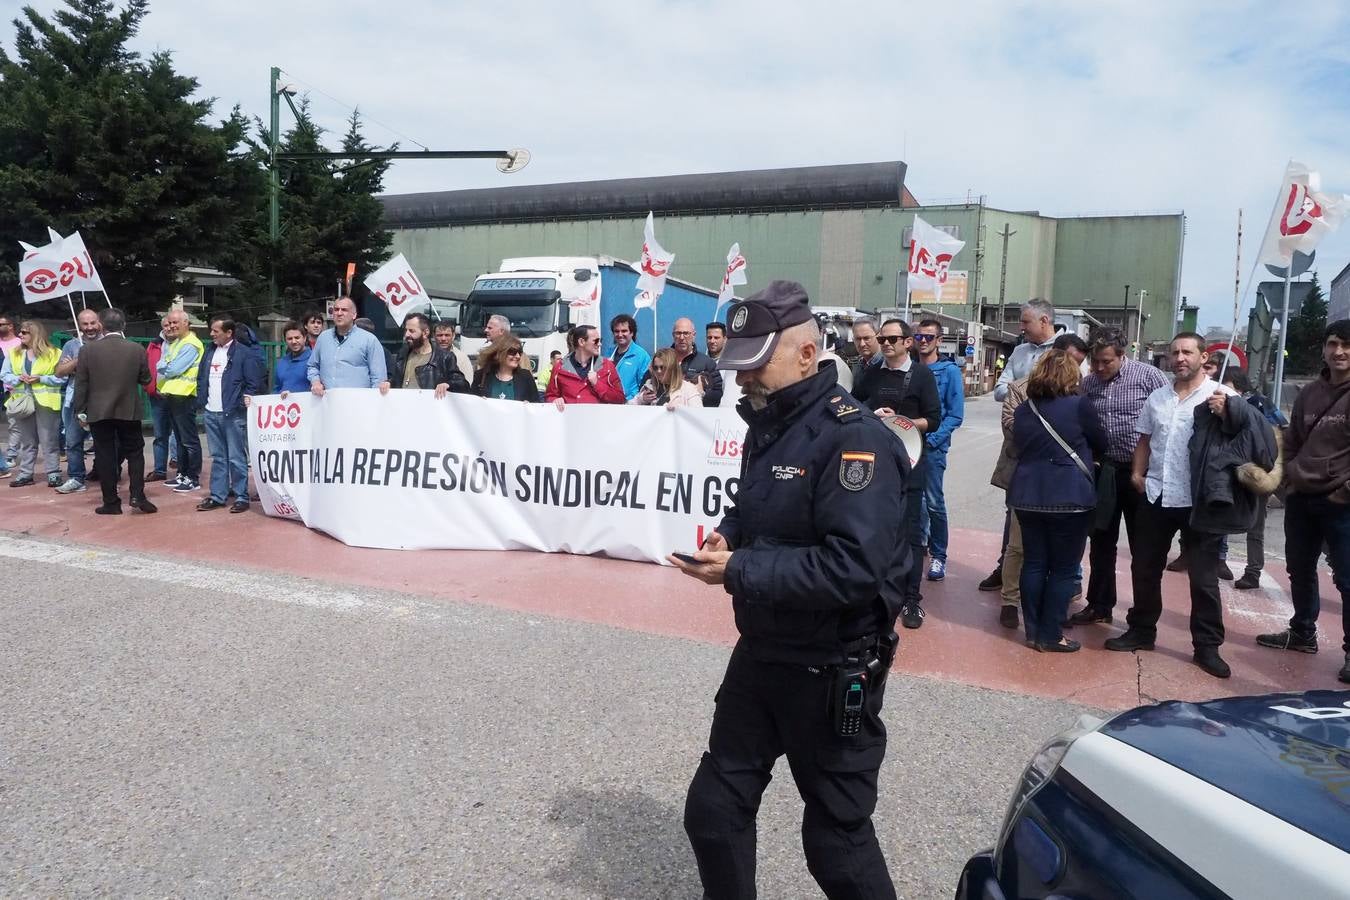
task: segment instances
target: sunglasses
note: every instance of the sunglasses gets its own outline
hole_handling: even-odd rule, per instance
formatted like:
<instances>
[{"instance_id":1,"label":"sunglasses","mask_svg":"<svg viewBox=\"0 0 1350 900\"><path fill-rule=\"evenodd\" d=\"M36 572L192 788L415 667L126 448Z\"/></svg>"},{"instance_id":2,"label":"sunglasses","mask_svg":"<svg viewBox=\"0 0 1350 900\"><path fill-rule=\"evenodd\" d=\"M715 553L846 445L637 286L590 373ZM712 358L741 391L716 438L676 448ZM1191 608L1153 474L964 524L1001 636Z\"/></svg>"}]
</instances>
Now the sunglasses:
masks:
<instances>
[{"instance_id":1,"label":"sunglasses","mask_svg":"<svg viewBox=\"0 0 1350 900\"><path fill-rule=\"evenodd\" d=\"M654 373L662 373L666 371L666 367L653 365L651 368Z\"/></svg>"},{"instance_id":2,"label":"sunglasses","mask_svg":"<svg viewBox=\"0 0 1350 900\"><path fill-rule=\"evenodd\" d=\"M506 350L506 356L521 356L523 350L516 348Z\"/></svg>"},{"instance_id":3,"label":"sunglasses","mask_svg":"<svg viewBox=\"0 0 1350 900\"><path fill-rule=\"evenodd\" d=\"M32 331L28 329L21 329L18 333L22 336L31 335Z\"/></svg>"},{"instance_id":4,"label":"sunglasses","mask_svg":"<svg viewBox=\"0 0 1350 900\"><path fill-rule=\"evenodd\" d=\"M921 334L923 333L913 335L913 339L917 342L925 343L937 340L937 335Z\"/></svg>"},{"instance_id":5,"label":"sunglasses","mask_svg":"<svg viewBox=\"0 0 1350 900\"><path fill-rule=\"evenodd\" d=\"M892 345L906 338L902 335L889 335L887 336L881 336L877 339L882 343Z\"/></svg>"}]
</instances>

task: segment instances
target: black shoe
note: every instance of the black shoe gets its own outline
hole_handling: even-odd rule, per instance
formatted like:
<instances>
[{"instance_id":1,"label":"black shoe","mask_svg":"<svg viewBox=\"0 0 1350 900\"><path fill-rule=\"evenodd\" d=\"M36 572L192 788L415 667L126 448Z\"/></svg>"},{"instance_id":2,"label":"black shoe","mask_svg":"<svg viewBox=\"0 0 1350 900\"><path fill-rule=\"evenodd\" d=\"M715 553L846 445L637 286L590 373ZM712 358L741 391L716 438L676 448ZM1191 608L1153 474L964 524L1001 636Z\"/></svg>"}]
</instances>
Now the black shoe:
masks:
<instances>
[{"instance_id":1,"label":"black shoe","mask_svg":"<svg viewBox=\"0 0 1350 900\"><path fill-rule=\"evenodd\" d=\"M1347 652L1345 656L1345 664L1339 672L1338 675L1338 680L1344 683L1350 684L1350 652Z\"/></svg>"},{"instance_id":2,"label":"black shoe","mask_svg":"<svg viewBox=\"0 0 1350 900\"><path fill-rule=\"evenodd\" d=\"M1246 572L1243 576L1237 579L1234 584L1235 588L1243 590L1249 590L1258 588L1260 583L1260 577L1259 573Z\"/></svg>"},{"instance_id":3,"label":"black shoe","mask_svg":"<svg viewBox=\"0 0 1350 900\"><path fill-rule=\"evenodd\" d=\"M1175 572L1182 572L1187 570L1188 564L1185 552L1179 554L1177 558L1165 566L1166 571Z\"/></svg>"},{"instance_id":4,"label":"black shoe","mask_svg":"<svg viewBox=\"0 0 1350 900\"><path fill-rule=\"evenodd\" d=\"M129 502L131 507L145 514L156 514L158 510L157 506L147 499L142 498L140 499L133 499Z\"/></svg>"},{"instance_id":5,"label":"black shoe","mask_svg":"<svg viewBox=\"0 0 1350 900\"><path fill-rule=\"evenodd\" d=\"M104 504L95 508L95 513L101 515L121 515L123 511L119 502L116 504Z\"/></svg>"},{"instance_id":6,"label":"black shoe","mask_svg":"<svg viewBox=\"0 0 1350 900\"><path fill-rule=\"evenodd\" d=\"M1209 674L1217 678L1225 679L1231 677L1231 668L1221 657L1216 647L1207 646L1194 649L1193 661L1196 665Z\"/></svg>"},{"instance_id":7,"label":"black shoe","mask_svg":"<svg viewBox=\"0 0 1350 900\"><path fill-rule=\"evenodd\" d=\"M197 511L209 511L225 507L224 503L215 500L212 498L208 497L200 501L196 508Z\"/></svg>"},{"instance_id":8,"label":"black shoe","mask_svg":"<svg viewBox=\"0 0 1350 900\"><path fill-rule=\"evenodd\" d=\"M1304 653L1313 654L1318 653L1318 646L1315 633L1309 637L1300 636L1291 629L1286 629L1280 632L1261 634L1256 637L1256 643L1267 648L1290 650Z\"/></svg>"},{"instance_id":9,"label":"black shoe","mask_svg":"<svg viewBox=\"0 0 1350 900\"><path fill-rule=\"evenodd\" d=\"M1081 625L1101 623L1110 624L1113 620L1113 613L1109 610L1101 610L1090 605L1070 616L1067 621L1071 625Z\"/></svg>"},{"instance_id":10,"label":"black shoe","mask_svg":"<svg viewBox=\"0 0 1350 900\"><path fill-rule=\"evenodd\" d=\"M907 602L902 605L900 615L903 626L909 629L917 629L921 627L925 614L923 608L918 604L912 604Z\"/></svg>"},{"instance_id":11,"label":"black shoe","mask_svg":"<svg viewBox=\"0 0 1350 900\"><path fill-rule=\"evenodd\" d=\"M1002 572L1001 567L996 567L991 574L981 581L978 586L978 590L985 592L997 591L1002 589Z\"/></svg>"},{"instance_id":12,"label":"black shoe","mask_svg":"<svg viewBox=\"0 0 1350 900\"><path fill-rule=\"evenodd\" d=\"M86 478L87 482L91 481L95 482L99 481L99 476L96 470L91 468L87 471Z\"/></svg>"},{"instance_id":13,"label":"black shoe","mask_svg":"<svg viewBox=\"0 0 1350 900\"><path fill-rule=\"evenodd\" d=\"M146 475L144 479L145 482L161 482L166 480L166 474L164 473L151 471L152 472Z\"/></svg>"},{"instance_id":14,"label":"black shoe","mask_svg":"<svg viewBox=\"0 0 1350 900\"><path fill-rule=\"evenodd\" d=\"M230 506L229 513L236 514L246 512L249 510L250 506L248 500L238 499Z\"/></svg>"},{"instance_id":15,"label":"black shoe","mask_svg":"<svg viewBox=\"0 0 1350 900\"><path fill-rule=\"evenodd\" d=\"M1104 646L1107 650L1127 652L1139 650L1154 650L1155 638L1133 629L1128 629L1123 634L1105 641Z\"/></svg>"},{"instance_id":16,"label":"black shoe","mask_svg":"<svg viewBox=\"0 0 1350 900\"><path fill-rule=\"evenodd\" d=\"M1070 653L1078 651L1081 647L1080 643L1062 636L1058 643L1048 644L1038 644L1038 649L1043 652L1058 653Z\"/></svg>"},{"instance_id":17,"label":"black shoe","mask_svg":"<svg viewBox=\"0 0 1350 900\"><path fill-rule=\"evenodd\" d=\"M1014 629L1019 627L1019 612L1017 606L1005 605L1001 608L999 619L1000 623L1003 627Z\"/></svg>"},{"instance_id":18,"label":"black shoe","mask_svg":"<svg viewBox=\"0 0 1350 900\"><path fill-rule=\"evenodd\" d=\"M18 488L34 485L34 479L30 476L21 476L13 479L8 486L11 488Z\"/></svg>"},{"instance_id":19,"label":"black shoe","mask_svg":"<svg viewBox=\"0 0 1350 900\"><path fill-rule=\"evenodd\" d=\"M1231 581L1235 578L1233 573L1225 561L1220 561L1217 572L1219 579L1224 580Z\"/></svg>"}]
</instances>

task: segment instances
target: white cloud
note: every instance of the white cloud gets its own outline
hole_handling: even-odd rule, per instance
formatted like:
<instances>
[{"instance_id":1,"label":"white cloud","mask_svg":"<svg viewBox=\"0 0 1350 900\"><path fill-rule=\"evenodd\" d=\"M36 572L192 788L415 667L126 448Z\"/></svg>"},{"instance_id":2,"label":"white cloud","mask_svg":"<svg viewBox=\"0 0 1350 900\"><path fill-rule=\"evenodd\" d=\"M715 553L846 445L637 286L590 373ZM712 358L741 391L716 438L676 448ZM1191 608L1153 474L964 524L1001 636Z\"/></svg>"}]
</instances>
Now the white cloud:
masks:
<instances>
[{"instance_id":1,"label":"white cloud","mask_svg":"<svg viewBox=\"0 0 1350 900\"><path fill-rule=\"evenodd\" d=\"M995 207L1061 212L1185 209L1189 218L1182 292L1202 306L1202 324L1226 323L1231 316L1236 209L1245 209L1244 279L1288 157L1321 167L1327 187L1350 191L1350 148L1342 142L1350 117L1350 12L1336 2L1307 2L1291 8L1254 0L1182 4L1142 1L924 4L860 0L844 5L737 2L441 4L430 0L393 0L354 8L316 0L159 1L152 9L137 45L172 49L180 70L197 76L222 113L236 102L265 119L271 64L435 149L529 147L536 157L528 170L508 181L487 162L401 163L388 176L389 190L412 191L905 158L909 187L920 200L984 193ZM1350 228L1318 251L1324 283L1350 256ZM349 110L317 93L310 95L322 123L339 131ZM395 136L372 124L370 139L389 143Z\"/></svg>"}]
</instances>

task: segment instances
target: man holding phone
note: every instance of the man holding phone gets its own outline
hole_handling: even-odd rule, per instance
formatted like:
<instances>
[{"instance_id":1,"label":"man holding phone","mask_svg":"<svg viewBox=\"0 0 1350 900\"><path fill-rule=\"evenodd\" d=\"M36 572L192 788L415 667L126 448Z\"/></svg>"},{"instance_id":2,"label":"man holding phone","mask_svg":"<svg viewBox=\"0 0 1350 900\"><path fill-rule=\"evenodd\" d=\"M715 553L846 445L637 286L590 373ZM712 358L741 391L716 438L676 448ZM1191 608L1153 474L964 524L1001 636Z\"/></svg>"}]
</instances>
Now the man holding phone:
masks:
<instances>
[{"instance_id":1,"label":"man holding phone","mask_svg":"<svg viewBox=\"0 0 1350 900\"><path fill-rule=\"evenodd\" d=\"M754 896L756 856L754 821L775 760L785 754L805 806L802 833L808 868L827 896L896 896L871 820L887 735L880 717L885 678L896 649L895 625L910 557L902 507L910 463L898 436L839 386L833 363L817 369L820 333L804 289L794 282L774 281L766 289L729 309L728 339L717 364L735 372L744 396L737 409L748 424L737 502L698 551L668 558L686 574L729 592L740 636L717 694L709 744L688 791L684 823L695 853L706 898Z\"/></svg>"}]
</instances>

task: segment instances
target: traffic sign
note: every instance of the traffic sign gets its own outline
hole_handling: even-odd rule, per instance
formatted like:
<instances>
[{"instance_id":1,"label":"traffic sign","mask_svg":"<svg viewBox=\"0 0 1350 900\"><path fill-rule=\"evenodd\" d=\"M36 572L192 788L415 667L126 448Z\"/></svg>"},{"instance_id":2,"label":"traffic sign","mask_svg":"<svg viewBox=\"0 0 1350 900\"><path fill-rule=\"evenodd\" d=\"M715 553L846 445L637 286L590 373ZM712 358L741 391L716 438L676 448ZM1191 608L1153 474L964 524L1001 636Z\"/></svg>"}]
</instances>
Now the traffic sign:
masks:
<instances>
[{"instance_id":1,"label":"traffic sign","mask_svg":"<svg viewBox=\"0 0 1350 900\"><path fill-rule=\"evenodd\" d=\"M969 357L973 357L975 354L975 349L973 345L967 345L965 349L965 356Z\"/></svg>"},{"instance_id":2,"label":"traffic sign","mask_svg":"<svg viewBox=\"0 0 1350 900\"><path fill-rule=\"evenodd\" d=\"M974 347L976 343L976 337L973 335L971 335L966 338L966 343L968 347Z\"/></svg>"}]
</instances>

